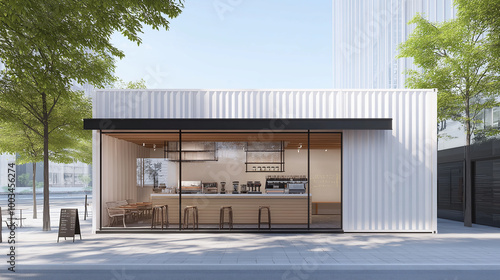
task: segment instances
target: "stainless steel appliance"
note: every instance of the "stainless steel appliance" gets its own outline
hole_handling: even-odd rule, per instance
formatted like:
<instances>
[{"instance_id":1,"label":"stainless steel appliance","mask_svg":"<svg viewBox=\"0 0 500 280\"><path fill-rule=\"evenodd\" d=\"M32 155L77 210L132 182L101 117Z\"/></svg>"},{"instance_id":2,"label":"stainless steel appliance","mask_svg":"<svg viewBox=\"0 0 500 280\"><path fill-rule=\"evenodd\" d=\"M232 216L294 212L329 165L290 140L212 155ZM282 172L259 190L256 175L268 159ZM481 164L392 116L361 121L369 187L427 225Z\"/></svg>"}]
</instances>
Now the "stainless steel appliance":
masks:
<instances>
[{"instance_id":1,"label":"stainless steel appliance","mask_svg":"<svg viewBox=\"0 0 500 280\"><path fill-rule=\"evenodd\" d=\"M255 191L254 193L260 194L262 193L261 190L261 182L259 181L255 181L254 183Z\"/></svg>"},{"instance_id":2,"label":"stainless steel appliance","mask_svg":"<svg viewBox=\"0 0 500 280\"><path fill-rule=\"evenodd\" d=\"M307 181L307 177L303 175L279 175L275 176L266 176L266 193L285 193L296 194L305 193L306 189Z\"/></svg>"},{"instance_id":3,"label":"stainless steel appliance","mask_svg":"<svg viewBox=\"0 0 500 280\"><path fill-rule=\"evenodd\" d=\"M218 190L218 187L216 182L203 182L202 185L203 193L208 194L217 194Z\"/></svg>"},{"instance_id":4,"label":"stainless steel appliance","mask_svg":"<svg viewBox=\"0 0 500 280\"><path fill-rule=\"evenodd\" d=\"M248 192L247 187L247 185L245 184L241 184L240 193L247 193Z\"/></svg>"},{"instance_id":5,"label":"stainless steel appliance","mask_svg":"<svg viewBox=\"0 0 500 280\"><path fill-rule=\"evenodd\" d=\"M261 185L260 181L247 181L247 185L249 193L250 194L261 194L262 192L260 191Z\"/></svg>"},{"instance_id":6,"label":"stainless steel appliance","mask_svg":"<svg viewBox=\"0 0 500 280\"><path fill-rule=\"evenodd\" d=\"M202 182L200 181L181 181L181 193L186 194L198 194L202 192Z\"/></svg>"},{"instance_id":7,"label":"stainless steel appliance","mask_svg":"<svg viewBox=\"0 0 500 280\"><path fill-rule=\"evenodd\" d=\"M286 186L288 186L288 190L289 194L300 194L305 193L305 186L306 182L302 183L294 182L296 183L290 183Z\"/></svg>"},{"instance_id":8,"label":"stainless steel appliance","mask_svg":"<svg viewBox=\"0 0 500 280\"><path fill-rule=\"evenodd\" d=\"M226 193L226 189L225 188L226 182L221 182L220 185L221 183L221 188L220 192L221 194L225 194Z\"/></svg>"}]
</instances>

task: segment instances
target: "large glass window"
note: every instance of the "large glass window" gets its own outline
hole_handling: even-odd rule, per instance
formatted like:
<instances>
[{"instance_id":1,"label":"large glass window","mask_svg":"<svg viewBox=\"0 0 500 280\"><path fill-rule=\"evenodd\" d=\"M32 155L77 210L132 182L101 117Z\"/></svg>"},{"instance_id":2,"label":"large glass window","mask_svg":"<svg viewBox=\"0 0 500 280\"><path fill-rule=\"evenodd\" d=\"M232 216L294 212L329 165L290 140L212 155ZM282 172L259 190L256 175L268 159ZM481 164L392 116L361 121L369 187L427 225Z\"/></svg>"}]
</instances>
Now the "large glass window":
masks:
<instances>
[{"instance_id":1,"label":"large glass window","mask_svg":"<svg viewBox=\"0 0 500 280\"><path fill-rule=\"evenodd\" d=\"M192 206L196 206L198 213L198 227L208 229L230 228L237 229L259 229L259 212L260 214L260 229L292 229L299 228L306 229L308 225L307 172L307 133L303 132L290 133L234 131L235 132L220 131L216 132L182 132L182 218L186 225L186 230L191 230L193 221ZM232 226L229 220L232 214ZM184 214L188 216L184 221ZM192 147L204 147L201 149Z\"/></svg>"},{"instance_id":2,"label":"large glass window","mask_svg":"<svg viewBox=\"0 0 500 280\"><path fill-rule=\"evenodd\" d=\"M341 228L341 133L309 133L305 131L183 131L163 133L114 133L109 136L129 142L127 151L136 155L135 161L132 165L121 160L112 163L116 170L111 174L105 174L103 180L117 193L105 192L107 196L105 207L124 209L127 227L150 229L155 207L168 206L168 211L163 207L164 214L168 213L168 227L165 220L164 230L176 230L191 231L195 228L209 230L229 229L238 230L266 230L271 229L296 230ZM162 226L158 216L153 222L157 230ZM134 189L129 189L128 175L133 174L132 184ZM108 225L115 228L124 226L120 221ZM114 175L121 175L115 179L109 180ZM104 221L117 220L110 217Z\"/></svg>"}]
</instances>

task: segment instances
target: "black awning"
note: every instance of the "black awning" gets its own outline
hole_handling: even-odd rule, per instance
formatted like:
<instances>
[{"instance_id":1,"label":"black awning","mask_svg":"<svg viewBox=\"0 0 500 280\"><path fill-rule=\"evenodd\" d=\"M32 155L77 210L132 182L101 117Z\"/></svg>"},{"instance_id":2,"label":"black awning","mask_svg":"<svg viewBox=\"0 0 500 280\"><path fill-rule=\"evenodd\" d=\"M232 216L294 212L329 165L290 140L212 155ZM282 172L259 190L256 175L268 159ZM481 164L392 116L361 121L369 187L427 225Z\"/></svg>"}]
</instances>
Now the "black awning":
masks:
<instances>
[{"instance_id":1,"label":"black awning","mask_svg":"<svg viewBox=\"0 0 500 280\"><path fill-rule=\"evenodd\" d=\"M159 119L84 119L84 129L93 130L257 130L261 129L284 130L392 130L392 118L370 119L365 118L347 119L334 118L328 119L207 119Z\"/></svg>"}]
</instances>

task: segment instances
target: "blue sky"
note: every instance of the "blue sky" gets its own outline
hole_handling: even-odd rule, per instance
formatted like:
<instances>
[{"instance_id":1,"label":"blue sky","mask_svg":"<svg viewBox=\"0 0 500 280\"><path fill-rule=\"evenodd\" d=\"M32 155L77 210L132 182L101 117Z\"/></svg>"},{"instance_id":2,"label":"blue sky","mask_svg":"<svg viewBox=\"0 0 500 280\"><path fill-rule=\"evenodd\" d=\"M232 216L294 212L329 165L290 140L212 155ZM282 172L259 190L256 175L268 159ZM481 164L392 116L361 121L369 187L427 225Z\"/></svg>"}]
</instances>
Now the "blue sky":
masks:
<instances>
[{"instance_id":1,"label":"blue sky","mask_svg":"<svg viewBox=\"0 0 500 280\"><path fill-rule=\"evenodd\" d=\"M157 31L146 27L142 37L144 42L139 46L126 40L123 36L118 34L113 37L114 44L125 52L126 58L117 61L116 75L127 82L145 78L148 88L224 89L327 88L332 88L332 0L301 1L295 0L187 0L183 11L179 17L171 20L170 31Z\"/></svg>"}]
</instances>

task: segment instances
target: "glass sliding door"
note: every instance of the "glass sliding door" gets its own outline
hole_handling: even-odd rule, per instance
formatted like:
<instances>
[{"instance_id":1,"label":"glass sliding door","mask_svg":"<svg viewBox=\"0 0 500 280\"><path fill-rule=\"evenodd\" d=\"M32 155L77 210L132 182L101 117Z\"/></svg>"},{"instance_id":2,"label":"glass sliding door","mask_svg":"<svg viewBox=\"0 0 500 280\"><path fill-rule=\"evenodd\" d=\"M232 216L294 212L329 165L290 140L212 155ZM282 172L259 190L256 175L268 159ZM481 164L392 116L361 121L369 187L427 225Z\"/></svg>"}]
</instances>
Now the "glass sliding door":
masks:
<instances>
[{"instance_id":1,"label":"glass sliding door","mask_svg":"<svg viewBox=\"0 0 500 280\"><path fill-rule=\"evenodd\" d=\"M272 132L252 131L183 131L181 147L181 181L182 188L181 201L183 230L191 230L195 228L209 230L229 229L250 230L259 230L259 212L261 230L274 229L307 229L308 218L307 181L307 132ZM229 220L232 215L232 224Z\"/></svg>"},{"instance_id":2,"label":"glass sliding door","mask_svg":"<svg viewBox=\"0 0 500 280\"><path fill-rule=\"evenodd\" d=\"M165 144L170 141L178 141L180 134L176 131L163 131L159 132L139 131L132 132L111 132L103 134L102 152L106 155L101 163L102 167L102 211L101 216L103 228L128 230L143 229L151 229L153 208L157 206L168 206L168 210L164 207L164 229L178 229L178 200L177 188L179 176L179 162L166 157ZM166 216L167 212L169 216L168 227ZM162 221L158 220L160 227Z\"/></svg>"},{"instance_id":3,"label":"glass sliding door","mask_svg":"<svg viewBox=\"0 0 500 280\"><path fill-rule=\"evenodd\" d=\"M342 150L341 133L311 132L310 137L310 166L311 206L311 229L341 229L342 189L342 178L341 174L342 168Z\"/></svg>"}]
</instances>

